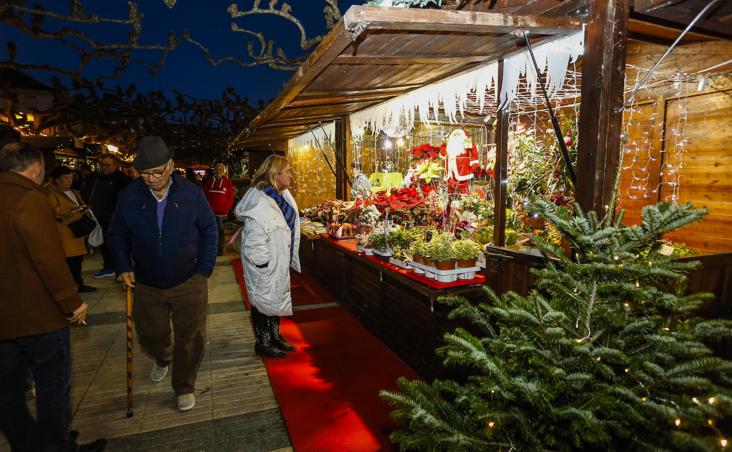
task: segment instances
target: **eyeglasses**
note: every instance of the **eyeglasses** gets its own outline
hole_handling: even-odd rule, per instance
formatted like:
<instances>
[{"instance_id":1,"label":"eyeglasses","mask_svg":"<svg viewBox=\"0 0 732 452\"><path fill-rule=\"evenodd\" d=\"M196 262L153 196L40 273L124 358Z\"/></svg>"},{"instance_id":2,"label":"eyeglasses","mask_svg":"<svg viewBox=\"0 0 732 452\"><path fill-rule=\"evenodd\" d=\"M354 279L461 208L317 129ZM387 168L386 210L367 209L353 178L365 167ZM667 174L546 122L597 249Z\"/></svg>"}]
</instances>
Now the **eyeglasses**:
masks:
<instances>
[{"instance_id":1,"label":"eyeglasses","mask_svg":"<svg viewBox=\"0 0 732 452\"><path fill-rule=\"evenodd\" d=\"M155 179L159 179L163 177L167 172L168 171L167 166L165 169L158 171L150 171L140 172L141 177L146 178Z\"/></svg>"}]
</instances>

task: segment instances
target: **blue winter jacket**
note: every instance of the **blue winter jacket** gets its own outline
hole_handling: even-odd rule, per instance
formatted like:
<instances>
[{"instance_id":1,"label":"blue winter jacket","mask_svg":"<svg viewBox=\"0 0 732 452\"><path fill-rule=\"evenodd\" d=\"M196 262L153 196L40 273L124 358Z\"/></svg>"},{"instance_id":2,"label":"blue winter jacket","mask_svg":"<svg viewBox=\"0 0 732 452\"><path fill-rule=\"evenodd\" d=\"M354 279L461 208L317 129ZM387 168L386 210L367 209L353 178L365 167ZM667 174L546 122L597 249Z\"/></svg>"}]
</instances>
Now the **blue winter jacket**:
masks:
<instances>
[{"instance_id":1,"label":"blue winter jacket","mask_svg":"<svg viewBox=\"0 0 732 452\"><path fill-rule=\"evenodd\" d=\"M217 254L218 232L215 218L201 188L179 176L173 175L163 219L162 230L158 231L157 216L157 201L141 178L132 182L120 193L108 232L105 238L111 254L114 268L117 274L134 271L136 282L146 285L164 289L175 286L185 281L198 272L207 277L213 272Z\"/></svg>"}]
</instances>

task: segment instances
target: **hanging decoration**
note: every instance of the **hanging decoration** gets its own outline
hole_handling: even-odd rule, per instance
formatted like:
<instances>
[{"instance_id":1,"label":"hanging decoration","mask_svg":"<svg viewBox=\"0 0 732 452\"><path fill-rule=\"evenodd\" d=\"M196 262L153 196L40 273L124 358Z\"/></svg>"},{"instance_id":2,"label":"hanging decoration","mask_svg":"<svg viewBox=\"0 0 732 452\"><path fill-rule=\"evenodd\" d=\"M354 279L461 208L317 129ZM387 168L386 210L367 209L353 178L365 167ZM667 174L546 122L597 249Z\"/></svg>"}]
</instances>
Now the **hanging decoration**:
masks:
<instances>
[{"instance_id":1,"label":"hanging decoration","mask_svg":"<svg viewBox=\"0 0 732 452\"><path fill-rule=\"evenodd\" d=\"M351 115L351 126L352 134L358 136L363 134L365 130L369 129L376 133L386 129L413 128L416 109L420 123L429 124L438 120L440 109L444 110L445 114L451 123L458 123L457 117L458 111L462 117L469 99L469 95L473 94L477 97L481 113L485 106L485 94L495 87L498 77L498 62L493 62L470 71L413 91L386 102L364 110Z\"/></svg>"},{"instance_id":2,"label":"hanging decoration","mask_svg":"<svg viewBox=\"0 0 732 452\"><path fill-rule=\"evenodd\" d=\"M546 79L546 86L547 94L551 96L563 87L566 77L568 65L577 61L578 57L582 55L584 50L584 30L558 39L534 46L533 49L539 69L544 72ZM532 102L536 96L538 75L535 70L528 50L504 59L504 73L503 84L500 96L500 108L504 110L516 97L521 79L525 79Z\"/></svg>"},{"instance_id":3,"label":"hanging decoration","mask_svg":"<svg viewBox=\"0 0 732 452\"><path fill-rule=\"evenodd\" d=\"M485 111L487 94L496 89L498 77L498 61L493 61L477 68L425 87L413 91L383 103L351 115L351 133L358 137L368 129L376 133L386 129L413 128L416 114L421 123L430 124L437 121L441 109L451 124L458 123L458 114L463 118L469 101L474 98L478 104L480 114ZM550 96L562 88L565 81L568 65L576 61L583 52L584 38L584 31L580 31L564 37L534 46L534 52L541 70L546 74L548 92ZM526 50L505 59L504 68L504 83L500 95L500 104L502 109L516 98L521 79L528 83L532 101L536 94L537 76Z\"/></svg>"},{"instance_id":4,"label":"hanging decoration","mask_svg":"<svg viewBox=\"0 0 732 452\"><path fill-rule=\"evenodd\" d=\"M168 8L173 9L177 2L177 0L163 0L165 4Z\"/></svg>"}]
</instances>

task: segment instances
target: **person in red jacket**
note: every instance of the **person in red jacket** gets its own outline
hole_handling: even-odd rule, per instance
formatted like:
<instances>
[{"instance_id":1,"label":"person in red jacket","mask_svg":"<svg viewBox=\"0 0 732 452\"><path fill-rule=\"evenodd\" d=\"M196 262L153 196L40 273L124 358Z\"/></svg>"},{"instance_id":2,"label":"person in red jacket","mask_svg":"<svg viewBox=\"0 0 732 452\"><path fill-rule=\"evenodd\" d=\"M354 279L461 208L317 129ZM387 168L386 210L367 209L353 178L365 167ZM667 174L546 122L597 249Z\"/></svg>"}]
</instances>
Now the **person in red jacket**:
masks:
<instances>
[{"instance_id":1,"label":"person in red jacket","mask_svg":"<svg viewBox=\"0 0 732 452\"><path fill-rule=\"evenodd\" d=\"M219 234L218 245L218 256L223 255L224 234L223 221L228 215L234 201L234 188L227 176L227 169L223 162L216 162L214 165L214 176L206 180L203 189L207 199L215 216Z\"/></svg>"}]
</instances>

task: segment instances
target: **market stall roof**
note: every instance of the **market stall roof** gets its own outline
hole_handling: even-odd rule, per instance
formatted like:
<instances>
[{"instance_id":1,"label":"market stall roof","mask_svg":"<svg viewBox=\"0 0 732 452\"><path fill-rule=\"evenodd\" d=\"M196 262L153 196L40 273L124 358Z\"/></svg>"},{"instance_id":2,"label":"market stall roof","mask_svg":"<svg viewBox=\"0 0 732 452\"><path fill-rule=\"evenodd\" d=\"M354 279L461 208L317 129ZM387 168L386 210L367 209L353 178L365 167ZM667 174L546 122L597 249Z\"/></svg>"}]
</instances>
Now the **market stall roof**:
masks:
<instances>
[{"instance_id":1,"label":"market stall roof","mask_svg":"<svg viewBox=\"0 0 732 452\"><path fill-rule=\"evenodd\" d=\"M250 146L283 141L306 132L318 124L331 121L369 107L515 52L522 44L515 34L516 30L528 30L532 37L548 37L565 35L582 29L582 21L575 18L516 15L486 12L353 6L306 60L271 104L236 139L237 145Z\"/></svg>"}]
</instances>

